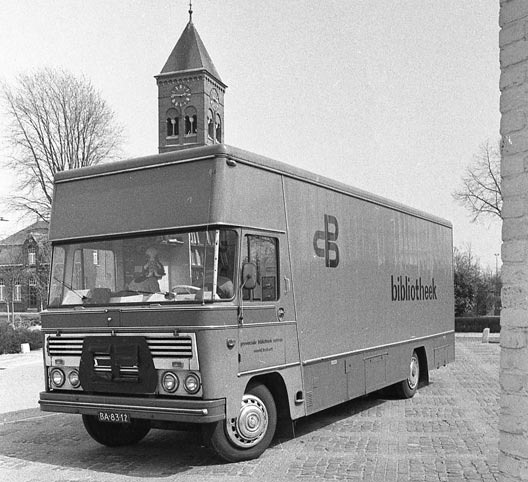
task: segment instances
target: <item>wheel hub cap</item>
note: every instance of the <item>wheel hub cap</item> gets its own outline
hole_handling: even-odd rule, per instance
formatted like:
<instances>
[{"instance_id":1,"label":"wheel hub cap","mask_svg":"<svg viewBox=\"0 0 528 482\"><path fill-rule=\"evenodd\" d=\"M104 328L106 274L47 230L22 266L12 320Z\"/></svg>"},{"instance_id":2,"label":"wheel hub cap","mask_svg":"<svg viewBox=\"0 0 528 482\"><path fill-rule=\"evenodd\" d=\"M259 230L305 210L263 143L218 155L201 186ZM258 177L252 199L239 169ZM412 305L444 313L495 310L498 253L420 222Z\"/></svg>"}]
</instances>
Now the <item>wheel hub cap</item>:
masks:
<instances>
[{"instance_id":1,"label":"wheel hub cap","mask_svg":"<svg viewBox=\"0 0 528 482\"><path fill-rule=\"evenodd\" d=\"M247 393L243 398L239 415L236 419L231 419L227 424L227 434L232 442L237 446L247 448L254 446L260 441L266 432L268 424L268 415L267 410L263 402L257 397Z\"/></svg>"},{"instance_id":2,"label":"wheel hub cap","mask_svg":"<svg viewBox=\"0 0 528 482\"><path fill-rule=\"evenodd\" d=\"M418 383L419 375L419 369L418 360L413 356L411 359L410 368L410 372L408 380L409 388L414 389Z\"/></svg>"}]
</instances>

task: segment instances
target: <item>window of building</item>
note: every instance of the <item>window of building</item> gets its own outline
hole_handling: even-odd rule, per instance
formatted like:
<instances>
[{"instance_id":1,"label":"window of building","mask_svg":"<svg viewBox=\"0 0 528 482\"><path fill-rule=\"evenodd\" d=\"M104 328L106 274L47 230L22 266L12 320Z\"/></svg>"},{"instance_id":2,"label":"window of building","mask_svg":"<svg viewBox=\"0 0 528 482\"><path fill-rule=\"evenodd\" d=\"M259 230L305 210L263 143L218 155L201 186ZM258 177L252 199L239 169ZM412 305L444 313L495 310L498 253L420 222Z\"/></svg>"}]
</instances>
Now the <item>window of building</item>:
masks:
<instances>
[{"instance_id":1,"label":"window of building","mask_svg":"<svg viewBox=\"0 0 528 482\"><path fill-rule=\"evenodd\" d=\"M208 138L212 141L214 141L215 126L214 123L214 116L213 112L210 108L208 111L208 116L207 120L208 126Z\"/></svg>"},{"instance_id":2,"label":"window of building","mask_svg":"<svg viewBox=\"0 0 528 482\"><path fill-rule=\"evenodd\" d=\"M16 280L15 282L14 291L14 301L17 302L21 302L22 300L22 287L20 283L20 280Z\"/></svg>"},{"instance_id":3,"label":"window of building","mask_svg":"<svg viewBox=\"0 0 528 482\"><path fill-rule=\"evenodd\" d=\"M221 118L219 114L216 114L215 123L215 130L216 142L220 143L222 138L222 131Z\"/></svg>"},{"instance_id":4,"label":"window of building","mask_svg":"<svg viewBox=\"0 0 528 482\"><path fill-rule=\"evenodd\" d=\"M185 112L185 136L193 136L197 134L197 117L196 110L192 107L188 107Z\"/></svg>"},{"instance_id":5,"label":"window of building","mask_svg":"<svg viewBox=\"0 0 528 482\"><path fill-rule=\"evenodd\" d=\"M36 264L36 248L33 246L32 246L28 248L28 264L31 266Z\"/></svg>"},{"instance_id":6,"label":"window of building","mask_svg":"<svg viewBox=\"0 0 528 482\"><path fill-rule=\"evenodd\" d=\"M0 279L0 302L5 302L6 300L6 289L5 284L3 279Z\"/></svg>"},{"instance_id":7,"label":"window of building","mask_svg":"<svg viewBox=\"0 0 528 482\"><path fill-rule=\"evenodd\" d=\"M28 308L36 308L38 299L37 281L34 277L30 277L28 281Z\"/></svg>"},{"instance_id":8,"label":"window of building","mask_svg":"<svg viewBox=\"0 0 528 482\"><path fill-rule=\"evenodd\" d=\"M170 109L167 113L166 123L167 133L166 132L167 137L175 137L179 136L179 119L180 119L178 111L174 109Z\"/></svg>"},{"instance_id":9,"label":"window of building","mask_svg":"<svg viewBox=\"0 0 528 482\"><path fill-rule=\"evenodd\" d=\"M273 301L278 299L279 287L278 241L276 238L264 236L246 235L244 241L243 253L242 254L244 262L250 262L256 265L257 269L257 284L255 288L251 290L244 289L243 296L244 300L259 301Z\"/></svg>"}]
</instances>

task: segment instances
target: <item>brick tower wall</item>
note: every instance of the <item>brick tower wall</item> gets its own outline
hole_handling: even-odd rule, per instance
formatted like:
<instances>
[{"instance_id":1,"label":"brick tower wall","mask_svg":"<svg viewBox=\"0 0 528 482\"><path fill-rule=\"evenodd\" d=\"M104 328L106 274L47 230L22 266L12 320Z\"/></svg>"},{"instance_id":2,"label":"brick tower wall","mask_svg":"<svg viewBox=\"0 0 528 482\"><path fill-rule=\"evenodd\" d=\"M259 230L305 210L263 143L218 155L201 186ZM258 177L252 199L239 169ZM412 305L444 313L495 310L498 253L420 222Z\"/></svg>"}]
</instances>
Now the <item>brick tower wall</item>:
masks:
<instances>
[{"instance_id":1,"label":"brick tower wall","mask_svg":"<svg viewBox=\"0 0 528 482\"><path fill-rule=\"evenodd\" d=\"M503 481L528 480L528 121L528 0L500 0L500 56L501 76L500 83L501 97L500 101L501 121L501 165L503 204L502 258L503 264L502 275L503 279L501 325L501 354L500 373L501 391L499 429L499 470Z\"/></svg>"}]
</instances>

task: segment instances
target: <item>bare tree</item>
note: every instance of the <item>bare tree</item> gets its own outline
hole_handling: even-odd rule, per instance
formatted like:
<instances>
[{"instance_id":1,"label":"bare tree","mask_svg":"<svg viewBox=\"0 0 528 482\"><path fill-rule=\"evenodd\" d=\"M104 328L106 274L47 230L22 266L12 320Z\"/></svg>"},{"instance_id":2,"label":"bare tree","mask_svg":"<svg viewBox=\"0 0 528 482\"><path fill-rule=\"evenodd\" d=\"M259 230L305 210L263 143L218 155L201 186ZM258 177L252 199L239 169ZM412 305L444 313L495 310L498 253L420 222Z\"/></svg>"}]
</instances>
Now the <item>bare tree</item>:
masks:
<instances>
[{"instance_id":1,"label":"bare tree","mask_svg":"<svg viewBox=\"0 0 528 482\"><path fill-rule=\"evenodd\" d=\"M462 187L453 193L454 199L469 210L473 218L472 221L476 221L481 215L486 215L501 217L502 203L502 197L500 181L500 150L499 143L495 144L488 141L480 146L478 152L474 155L472 164L466 168L466 172L462 179Z\"/></svg>"},{"instance_id":2,"label":"bare tree","mask_svg":"<svg viewBox=\"0 0 528 482\"><path fill-rule=\"evenodd\" d=\"M43 220L49 219L52 199L53 179L57 172L96 164L105 160L116 160L121 143L120 128L115 122L113 112L90 82L61 70L44 69L33 73L20 75L13 87L3 83L1 89L10 125L7 135L7 141L13 147L12 156L5 162L17 175L17 191L9 200L10 206L26 213L33 213Z\"/></svg>"}]
</instances>

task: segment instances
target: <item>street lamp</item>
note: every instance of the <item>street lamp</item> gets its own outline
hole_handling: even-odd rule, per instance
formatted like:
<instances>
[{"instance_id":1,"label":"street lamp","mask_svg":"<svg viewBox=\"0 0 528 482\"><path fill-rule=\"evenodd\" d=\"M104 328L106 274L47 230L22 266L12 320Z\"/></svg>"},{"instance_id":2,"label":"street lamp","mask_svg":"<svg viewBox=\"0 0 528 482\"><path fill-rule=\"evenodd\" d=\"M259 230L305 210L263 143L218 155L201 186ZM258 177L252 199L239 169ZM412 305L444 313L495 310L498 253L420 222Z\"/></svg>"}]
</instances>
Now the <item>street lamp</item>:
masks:
<instances>
[{"instance_id":1,"label":"street lamp","mask_svg":"<svg viewBox=\"0 0 528 482\"><path fill-rule=\"evenodd\" d=\"M0 223L1 221L8 222L9 222L9 220L4 218L3 216L0 216ZM2 240L1 238L0 241Z\"/></svg>"}]
</instances>

